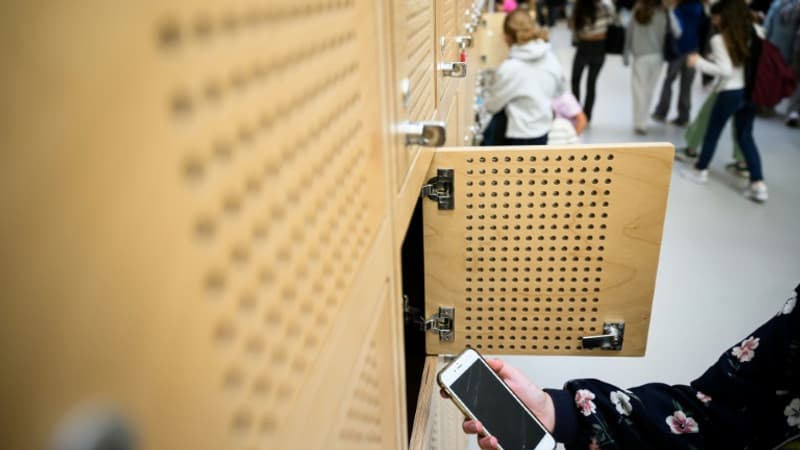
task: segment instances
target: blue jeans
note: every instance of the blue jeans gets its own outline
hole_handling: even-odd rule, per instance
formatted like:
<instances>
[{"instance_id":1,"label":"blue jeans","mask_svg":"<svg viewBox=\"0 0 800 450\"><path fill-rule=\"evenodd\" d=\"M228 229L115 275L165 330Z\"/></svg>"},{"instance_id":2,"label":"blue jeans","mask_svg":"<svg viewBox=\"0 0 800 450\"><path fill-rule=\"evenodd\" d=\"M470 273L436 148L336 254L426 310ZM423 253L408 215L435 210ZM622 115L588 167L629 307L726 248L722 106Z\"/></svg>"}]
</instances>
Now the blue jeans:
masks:
<instances>
[{"instance_id":1,"label":"blue jeans","mask_svg":"<svg viewBox=\"0 0 800 450\"><path fill-rule=\"evenodd\" d=\"M750 175L751 182L763 180L760 156L753 137L753 127L756 110L754 105L745 97L744 89L738 89L719 92L713 107L704 138L701 152L695 167L700 170L707 169L715 151L721 133L728 119L733 115L736 135L741 147Z\"/></svg>"}]
</instances>

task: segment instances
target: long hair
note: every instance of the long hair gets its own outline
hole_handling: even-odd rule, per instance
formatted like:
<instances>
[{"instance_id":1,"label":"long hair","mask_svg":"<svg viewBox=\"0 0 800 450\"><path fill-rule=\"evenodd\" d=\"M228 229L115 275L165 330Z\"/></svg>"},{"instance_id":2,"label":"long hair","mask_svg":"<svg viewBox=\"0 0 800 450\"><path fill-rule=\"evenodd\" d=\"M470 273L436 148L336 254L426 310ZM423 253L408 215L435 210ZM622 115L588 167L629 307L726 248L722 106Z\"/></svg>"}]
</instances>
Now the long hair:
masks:
<instances>
[{"instance_id":1,"label":"long hair","mask_svg":"<svg viewBox=\"0 0 800 450\"><path fill-rule=\"evenodd\" d=\"M547 34L541 31L535 23L528 12L522 9L517 9L507 14L503 24L503 32L510 37L513 44L524 44L535 39L547 39Z\"/></svg>"},{"instance_id":2,"label":"long hair","mask_svg":"<svg viewBox=\"0 0 800 450\"><path fill-rule=\"evenodd\" d=\"M752 15L744 0L721 0L718 8L713 8L719 11L720 19L720 32L722 36L733 65L738 66L742 65L750 55L749 47L753 24Z\"/></svg>"},{"instance_id":3,"label":"long hair","mask_svg":"<svg viewBox=\"0 0 800 450\"><path fill-rule=\"evenodd\" d=\"M646 25L650 23L656 10L660 7L661 3L659 0L638 0L634 8L633 15L636 22L642 25Z\"/></svg>"},{"instance_id":4,"label":"long hair","mask_svg":"<svg viewBox=\"0 0 800 450\"><path fill-rule=\"evenodd\" d=\"M597 7L596 0L576 0L575 6L573 12L573 22L575 31L580 30L586 25L594 23L597 18Z\"/></svg>"}]
</instances>

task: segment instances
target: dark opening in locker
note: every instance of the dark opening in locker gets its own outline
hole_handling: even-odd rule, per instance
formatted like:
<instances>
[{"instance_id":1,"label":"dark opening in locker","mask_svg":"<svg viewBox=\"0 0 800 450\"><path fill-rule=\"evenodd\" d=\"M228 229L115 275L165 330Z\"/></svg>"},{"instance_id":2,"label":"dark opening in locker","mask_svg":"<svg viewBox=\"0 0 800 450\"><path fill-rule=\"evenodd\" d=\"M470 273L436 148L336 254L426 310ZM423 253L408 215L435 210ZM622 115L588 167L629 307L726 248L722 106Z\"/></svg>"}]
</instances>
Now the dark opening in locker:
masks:
<instances>
[{"instance_id":1,"label":"dark opening in locker","mask_svg":"<svg viewBox=\"0 0 800 450\"><path fill-rule=\"evenodd\" d=\"M425 362L425 333L420 329L425 309L424 302L425 289L424 278L423 230L422 223L422 206L420 200L417 204L411 218L401 249L402 277L402 291L404 295L404 344L407 416L407 438L410 441Z\"/></svg>"}]
</instances>

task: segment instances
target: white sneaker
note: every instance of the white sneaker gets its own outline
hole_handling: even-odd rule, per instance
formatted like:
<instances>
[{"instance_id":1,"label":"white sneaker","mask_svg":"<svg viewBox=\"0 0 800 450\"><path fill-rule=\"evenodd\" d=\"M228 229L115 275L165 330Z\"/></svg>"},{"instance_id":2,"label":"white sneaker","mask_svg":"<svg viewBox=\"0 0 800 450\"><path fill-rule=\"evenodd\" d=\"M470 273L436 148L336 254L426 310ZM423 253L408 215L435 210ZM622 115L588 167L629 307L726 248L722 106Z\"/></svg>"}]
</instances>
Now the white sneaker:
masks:
<instances>
[{"instance_id":1,"label":"white sneaker","mask_svg":"<svg viewBox=\"0 0 800 450\"><path fill-rule=\"evenodd\" d=\"M679 171L679 173L682 177L699 184L705 184L708 178L708 170L700 170L693 168L688 169L684 168Z\"/></svg>"},{"instance_id":2,"label":"white sneaker","mask_svg":"<svg viewBox=\"0 0 800 450\"><path fill-rule=\"evenodd\" d=\"M746 197L754 201L759 203L763 203L767 201L768 197L768 190L766 185L762 182L755 182L750 184L744 193Z\"/></svg>"}]
</instances>

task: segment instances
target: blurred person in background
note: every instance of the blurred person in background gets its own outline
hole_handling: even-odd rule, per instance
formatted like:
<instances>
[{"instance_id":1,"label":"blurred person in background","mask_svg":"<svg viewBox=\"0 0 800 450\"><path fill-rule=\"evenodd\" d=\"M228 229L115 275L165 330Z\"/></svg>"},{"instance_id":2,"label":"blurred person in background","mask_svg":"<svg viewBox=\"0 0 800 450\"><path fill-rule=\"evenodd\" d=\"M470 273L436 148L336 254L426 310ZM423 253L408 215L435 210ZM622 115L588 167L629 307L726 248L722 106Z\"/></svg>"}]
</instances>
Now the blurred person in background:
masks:
<instances>
[{"instance_id":1,"label":"blurred person in background","mask_svg":"<svg viewBox=\"0 0 800 450\"><path fill-rule=\"evenodd\" d=\"M663 51L667 27L671 25L671 33L677 38L682 34L677 20L669 9L662 5L661 0L638 0L634 6L632 18L627 26L625 47L623 53L623 63L628 67L631 54L633 58L632 79L633 109L633 121L634 131L640 135L646 135L650 107L656 83L664 61Z\"/></svg>"},{"instance_id":2,"label":"blurred person in background","mask_svg":"<svg viewBox=\"0 0 800 450\"><path fill-rule=\"evenodd\" d=\"M691 108L691 88L695 74L695 68L687 64L687 58L689 54L701 52L700 36L704 23L707 19L703 4L698 0L680 0L674 10L674 15L677 19L681 32L677 42L677 46L681 56L668 64L667 71L662 87L659 101L651 117L656 121L661 122L666 121L672 99L672 86L676 78L680 77L677 107L679 113L670 123L679 126L684 126L689 123Z\"/></svg>"},{"instance_id":3,"label":"blurred person in background","mask_svg":"<svg viewBox=\"0 0 800 450\"><path fill-rule=\"evenodd\" d=\"M570 21L570 27L573 32L573 40L576 44L577 49L573 60L571 79L572 92L576 99L581 100L580 89L583 72L588 69L586 88L586 94L583 100L583 110L590 123L592 119L592 113L595 100L597 78L605 61L606 47L606 34L609 26L615 21L615 7L609 0L577 0Z\"/></svg>"},{"instance_id":4,"label":"blurred person in background","mask_svg":"<svg viewBox=\"0 0 800 450\"><path fill-rule=\"evenodd\" d=\"M796 73L800 72L800 64L798 60L800 34L800 0L774 0L766 16L764 26L766 38L778 48L785 62L794 69ZM800 119L800 90L796 90L790 100L786 118L786 124L796 128Z\"/></svg>"},{"instance_id":5,"label":"blurred person in background","mask_svg":"<svg viewBox=\"0 0 800 450\"><path fill-rule=\"evenodd\" d=\"M486 100L484 105L488 112L494 115L488 129L496 122L494 132L495 145L546 145L553 118L551 103L554 98L562 94L564 90L564 79L561 66L552 51L550 43L546 41L547 34L536 25L526 10L519 9L507 14L503 24L504 39L510 47L509 57L499 66L489 87ZM507 121L505 127L501 126L503 120Z\"/></svg>"},{"instance_id":6,"label":"blurred person in background","mask_svg":"<svg viewBox=\"0 0 800 450\"><path fill-rule=\"evenodd\" d=\"M704 183L707 179L708 167L716 149L719 137L728 119L733 116L738 141L743 151L750 177L750 184L744 193L747 198L762 203L768 199L767 185L764 183L759 152L753 137L753 126L756 112L756 108L750 99L751 81L746 80L745 71L747 65L754 63L751 58L750 44L755 35L753 19L744 0L722 0L712 7L712 17L719 17L717 25L720 32L711 38L711 59L706 59L693 52L687 59L687 64L702 71L720 77L715 89L717 95L703 141L701 152L693 169L680 171L681 175L695 182Z\"/></svg>"}]
</instances>

